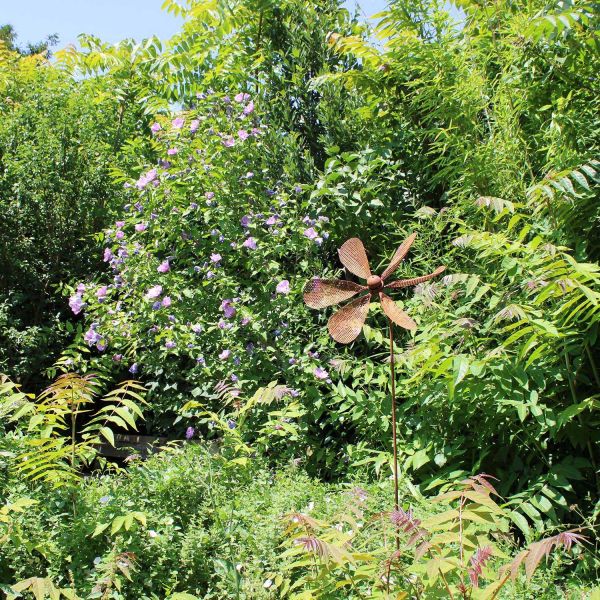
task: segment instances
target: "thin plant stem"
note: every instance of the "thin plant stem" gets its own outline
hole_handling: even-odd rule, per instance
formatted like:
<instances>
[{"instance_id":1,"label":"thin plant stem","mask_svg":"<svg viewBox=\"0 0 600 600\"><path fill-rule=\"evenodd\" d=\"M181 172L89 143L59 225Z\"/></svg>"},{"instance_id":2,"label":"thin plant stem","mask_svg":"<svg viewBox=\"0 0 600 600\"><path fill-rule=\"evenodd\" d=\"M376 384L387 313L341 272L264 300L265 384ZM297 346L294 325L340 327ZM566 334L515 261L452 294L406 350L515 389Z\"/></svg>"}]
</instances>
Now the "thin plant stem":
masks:
<instances>
[{"instance_id":1,"label":"thin plant stem","mask_svg":"<svg viewBox=\"0 0 600 600\"><path fill-rule=\"evenodd\" d=\"M393 463L394 491L394 505L396 513L399 509L398 465L397 442L397 431L396 408L395 375L394 339L393 334L393 322L388 318L390 350L390 367L392 406L392 428L393 450ZM398 527L396 527L395 535L396 545L396 549L399 550L400 544Z\"/></svg>"},{"instance_id":2,"label":"thin plant stem","mask_svg":"<svg viewBox=\"0 0 600 600\"><path fill-rule=\"evenodd\" d=\"M438 569L439 572L444 583L446 589L448 593L451 600L454 600L454 597L444 574L441 569Z\"/></svg>"},{"instance_id":3,"label":"thin plant stem","mask_svg":"<svg viewBox=\"0 0 600 600\"><path fill-rule=\"evenodd\" d=\"M590 350L589 345L590 344L586 344L586 351L592 370L597 386L600 388L600 376L593 357Z\"/></svg>"},{"instance_id":4,"label":"thin plant stem","mask_svg":"<svg viewBox=\"0 0 600 600\"><path fill-rule=\"evenodd\" d=\"M511 572L508 568L507 571L505 575L491 597L490 600L494 600L497 596L501 589L508 580L508 579L511 574Z\"/></svg>"}]
</instances>

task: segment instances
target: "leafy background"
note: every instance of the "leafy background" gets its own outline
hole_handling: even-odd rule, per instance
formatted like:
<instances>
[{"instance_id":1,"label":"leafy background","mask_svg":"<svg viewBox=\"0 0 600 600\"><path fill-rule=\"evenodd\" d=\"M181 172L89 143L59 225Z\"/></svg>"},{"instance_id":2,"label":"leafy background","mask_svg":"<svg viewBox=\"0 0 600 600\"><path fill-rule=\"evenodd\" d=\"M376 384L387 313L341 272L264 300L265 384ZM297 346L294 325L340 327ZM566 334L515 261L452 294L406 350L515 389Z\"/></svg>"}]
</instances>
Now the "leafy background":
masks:
<instances>
[{"instance_id":1,"label":"leafy background","mask_svg":"<svg viewBox=\"0 0 600 600\"><path fill-rule=\"evenodd\" d=\"M390 413L384 320L375 304L360 339L347 349L335 344L326 334L326 312L309 311L302 302L302 287L313 275L343 276L336 249L350 236L362 238L376 272L410 231L419 234L400 276L425 273L444 263L445 276L397 298L418 323L418 330L397 340L401 472L419 496L478 472L494 474L514 535L533 541L560 526L596 526L598 517L599 268L597 10L588 2L461 4L465 22L454 23L443 2L392 1L374 27L362 23L336 2L168 2L165 9L185 18L181 32L165 43L155 39L109 45L91 36L80 37L81 48L56 51L52 60L1 46L0 202L2 274L0 278L0 366L12 379L37 392L62 369L100 373L107 383L135 376L148 390L141 431L180 440L189 428L205 440L222 436L219 421L234 426L242 444L260 449L271 469L292 463L333 486L354 476L373 483L388 477L390 461ZM257 389L278 385L269 402L252 403ZM593 582L594 559L577 568Z\"/></svg>"}]
</instances>

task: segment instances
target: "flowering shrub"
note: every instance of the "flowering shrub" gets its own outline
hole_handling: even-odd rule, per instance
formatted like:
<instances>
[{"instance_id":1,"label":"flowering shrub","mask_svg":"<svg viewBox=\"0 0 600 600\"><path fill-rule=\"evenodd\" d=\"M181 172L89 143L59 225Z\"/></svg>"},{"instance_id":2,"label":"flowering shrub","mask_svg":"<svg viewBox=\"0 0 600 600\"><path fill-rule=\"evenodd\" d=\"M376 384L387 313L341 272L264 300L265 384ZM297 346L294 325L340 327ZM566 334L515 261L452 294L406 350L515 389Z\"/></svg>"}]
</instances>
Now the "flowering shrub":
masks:
<instances>
[{"instance_id":1,"label":"flowering shrub","mask_svg":"<svg viewBox=\"0 0 600 600\"><path fill-rule=\"evenodd\" d=\"M127 370L160 388L162 394L152 400L158 415L179 409L189 392L198 397L217 381L228 381L240 389L276 379L292 388L307 389L306 381L316 384L331 381L316 352L305 353L312 340L306 327L309 317L300 297L305 280L319 269L323 247L328 237L329 217L307 201L303 189L269 163L275 136L261 123L249 94L237 94L234 99L214 94L199 97L197 107L174 118L162 118L151 127L159 160L142 171L137 180L125 183L129 197L121 216L105 234L102 258L109 268L109 278L78 285L68 301L74 314L86 313L85 342L106 363L111 361L117 370Z\"/></svg>"}]
</instances>

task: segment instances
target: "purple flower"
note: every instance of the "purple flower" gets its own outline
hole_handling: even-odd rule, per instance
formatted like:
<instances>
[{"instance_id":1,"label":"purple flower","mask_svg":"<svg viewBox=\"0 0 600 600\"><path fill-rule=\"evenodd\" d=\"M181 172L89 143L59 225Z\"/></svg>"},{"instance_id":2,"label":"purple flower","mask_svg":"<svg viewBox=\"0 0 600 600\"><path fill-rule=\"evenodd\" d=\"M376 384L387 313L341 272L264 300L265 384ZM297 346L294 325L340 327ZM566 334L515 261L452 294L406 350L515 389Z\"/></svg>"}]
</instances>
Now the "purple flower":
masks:
<instances>
[{"instance_id":1,"label":"purple flower","mask_svg":"<svg viewBox=\"0 0 600 600\"><path fill-rule=\"evenodd\" d=\"M101 340L96 343L96 349L97 347L98 351L103 352L106 350L107 346L107 342L105 340Z\"/></svg>"},{"instance_id":2,"label":"purple flower","mask_svg":"<svg viewBox=\"0 0 600 600\"><path fill-rule=\"evenodd\" d=\"M247 101L250 99L250 95L247 93L238 93L234 98L235 102L242 103Z\"/></svg>"},{"instance_id":3,"label":"purple flower","mask_svg":"<svg viewBox=\"0 0 600 600\"><path fill-rule=\"evenodd\" d=\"M137 223L135 226L135 231L138 232L142 232L146 230L147 229L147 225L144 223Z\"/></svg>"},{"instance_id":4,"label":"purple flower","mask_svg":"<svg viewBox=\"0 0 600 600\"><path fill-rule=\"evenodd\" d=\"M152 124L150 128L153 133L157 133L158 132L162 129L160 124L155 122L156 123Z\"/></svg>"},{"instance_id":5,"label":"purple flower","mask_svg":"<svg viewBox=\"0 0 600 600\"><path fill-rule=\"evenodd\" d=\"M214 278L215 275L213 271L208 271L206 274L205 278L207 279L211 279Z\"/></svg>"},{"instance_id":6,"label":"purple flower","mask_svg":"<svg viewBox=\"0 0 600 600\"><path fill-rule=\"evenodd\" d=\"M241 324L242 326L246 326L250 323L251 319L248 317L244 317L243 319L242 317Z\"/></svg>"},{"instance_id":7,"label":"purple flower","mask_svg":"<svg viewBox=\"0 0 600 600\"><path fill-rule=\"evenodd\" d=\"M276 292L280 294L288 294L290 291L290 285L288 280L283 280L277 285L276 290Z\"/></svg>"},{"instance_id":8,"label":"purple flower","mask_svg":"<svg viewBox=\"0 0 600 600\"><path fill-rule=\"evenodd\" d=\"M290 365L294 365L298 362L297 361L294 357L290 358L288 362L289 362Z\"/></svg>"},{"instance_id":9,"label":"purple flower","mask_svg":"<svg viewBox=\"0 0 600 600\"><path fill-rule=\"evenodd\" d=\"M204 366L206 363L205 358L202 356L200 356L196 358L196 362L199 364Z\"/></svg>"},{"instance_id":10,"label":"purple flower","mask_svg":"<svg viewBox=\"0 0 600 600\"><path fill-rule=\"evenodd\" d=\"M319 237L317 232L316 232L314 228L311 227L304 230L303 235L309 239L314 240Z\"/></svg>"},{"instance_id":11,"label":"purple flower","mask_svg":"<svg viewBox=\"0 0 600 600\"><path fill-rule=\"evenodd\" d=\"M170 340L165 343L165 347L168 349L171 349L175 347L176 345L177 344L173 341L170 341Z\"/></svg>"},{"instance_id":12,"label":"purple flower","mask_svg":"<svg viewBox=\"0 0 600 600\"><path fill-rule=\"evenodd\" d=\"M242 227L244 228L248 228L251 220L251 216L249 215L245 215L241 218L240 222Z\"/></svg>"},{"instance_id":13,"label":"purple flower","mask_svg":"<svg viewBox=\"0 0 600 600\"><path fill-rule=\"evenodd\" d=\"M249 342L246 346L246 351L248 354L252 354L254 352L255 346L252 342Z\"/></svg>"},{"instance_id":14,"label":"purple flower","mask_svg":"<svg viewBox=\"0 0 600 600\"><path fill-rule=\"evenodd\" d=\"M174 148L169 148L167 151L167 155L172 156L178 154L178 148Z\"/></svg>"},{"instance_id":15,"label":"purple flower","mask_svg":"<svg viewBox=\"0 0 600 600\"><path fill-rule=\"evenodd\" d=\"M187 440L188 440L192 439L195 433L195 429L193 427L189 427L186 429L185 436Z\"/></svg>"},{"instance_id":16,"label":"purple flower","mask_svg":"<svg viewBox=\"0 0 600 600\"><path fill-rule=\"evenodd\" d=\"M123 355L121 354L115 354L114 356L113 354L112 360L115 362L121 362Z\"/></svg>"},{"instance_id":17,"label":"purple flower","mask_svg":"<svg viewBox=\"0 0 600 600\"><path fill-rule=\"evenodd\" d=\"M210 257L211 262L216 264L220 262L222 260L222 256L218 253L212 253Z\"/></svg>"},{"instance_id":18,"label":"purple flower","mask_svg":"<svg viewBox=\"0 0 600 600\"><path fill-rule=\"evenodd\" d=\"M230 357L231 353L232 352L228 349L226 349L222 351L218 356L220 360L226 360Z\"/></svg>"},{"instance_id":19,"label":"purple flower","mask_svg":"<svg viewBox=\"0 0 600 600\"><path fill-rule=\"evenodd\" d=\"M277 218L274 216L270 216L265 222L266 225L268 226L272 226L277 224Z\"/></svg>"},{"instance_id":20,"label":"purple flower","mask_svg":"<svg viewBox=\"0 0 600 600\"><path fill-rule=\"evenodd\" d=\"M110 248L106 247L108 248L105 248L103 256L103 260L104 262L108 262L112 260L113 258L113 254Z\"/></svg>"},{"instance_id":21,"label":"purple flower","mask_svg":"<svg viewBox=\"0 0 600 600\"><path fill-rule=\"evenodd\" d=\"M252 237L248 237L243 243L242 245L247 248L253 250L257 249L257 245L255 239Z\"/></svg>"},{"instance_id":22,"label":"purple flower","mask_svg":"<svg viewBox=\"0 0 600 600\"><path fill-rule=\"evenodd\" d=\"M254 172L250 171L248 171L245 177L248 179L250 179L254 177Z\"/></svg>"},{"instance_id":23,"label":"purple flower","mask_svg":"<svg viewBox=\"0 0 600 600\"><path fill-rule=\"evenodd\" d=\"M163 290L162 286L158 285L149 289L146 295L147 300L148 299L153 299L157 298L161 295Z\"/></svg>"},{"instance_id":24,"label":"purple flower","mask_svg":"<svg viewBox=\"0 0 600 600\"><path fill-rule=\"evenodd\" d=\"M139 367L137 363L133 363L129 369L129 372L133 374L135 374L139 371Z\"/></svg>"},{"instance_id":25,"label":"purple flower","mask_svg":"<svg viewBox=\"0 0 600 600\"><path fill-rule=\"evenodd\" d=\"M82 294L85 292L86 288L85 284L81 283L77 285L76 292L81 295Z\"/></svg>"},{"instance_id":26,"label":"purple flower","mask_svg":"<svg viewBox=\"0 0 600 600\"><path fill-rule=\"evenodd\" d=\"M180 117L176 117L172 122L172 127L175 129L182 129L184 125L184 119Z\"/></svg>"},{"instance_id":27,"label":"purple flower","mask_svg":"<svg viewBox=\"0 0 600 600\"><path fill-rule=\"evenodd\" d=\"M86 341L89 346L91 346L95 344L100 341L101 337L95 330L95 328L93 324L88 330L84 336L84 340Z\"/></svg>"},{"instance_id":28,"label":"purple flower","mask_svg":"<svg viewBox=\"0 0 600 600\"><path fill-rule=\"evenodd\" d=\"M198 130L200 123L200 121L198 120L193 120L190 124L190 132L194 133L195 132Z\"/></svg>"},{"instance_id":29,"label":"purple flower","mask_svg":"<svg viewBox=\"0 0 600 600\"><path fill-rule=\"evenodd\" d=\"M192 331L197 334L201 333L203 330L203 326L200 324L195 324L191 326Z\"/></svg>"},{"instance_id":30,"label":"purple flower","mask_svg":"<svg viewBox=\"0 0 600 600\"><path fill-rule=\"evenodd\" d=\"M243 110L243 114L246 115L246 116L251 114L254 110L254 105L253 101L250 101Z\"/></svg>"},{"instance_id":31,"label":"purple flower","mask_svg":"<svg viewBox=\"0 0 600 600\"><path fill-rule=\"evenodd\" d=\"M235 138L234 140L233 136L229 135L224 138L222 142L225 147L230 147L234 146L235 142Z\"/></svg>"},{"instance_id":32,"label":"purple flower","mask_svg":"<svg viewBox=\"0 0 600 600\"><path fill-rule=\"evenodd\" d=\"M168 260L164 260L157 268L158 273L165 273L169 271L170 269L170 265Z\"/></svg>"},{"instance_id":33,"label":"purple flower","mask_svg":"<svg viewBox=\"0 0 600 600\"><path fill-rule=\"evenodd\" d=\"M123 221L116 221L115 224L116 228L121 228L125 226L125 222Z\"/></svg>"},{"instance_id":34,"label":"purple flower","mask_svg":"<svg viewBox=\"0 0 600 600\"><path fill-rule=\"evenodd\" d=\"M240 140L241 139L243 141L247 139L249 137L249 133L245 130L244 129L240 129L237 133Z\"/></svg>"},{"instance_id":35,"label":"purple flower","mask_svg":"<svg viewBox=\"0 0 600 600\"><path fill-rule=\"evenodd\" d=\"M136 183L136 187L141 190L145 188L148 184L156 180L158 174L156 169L152 169L146 173L140 176L140 177Z\"/></svg>"},{"instance_id":36,"label":"purple flower","mask_svg":"<svg viewBox=\"0 0 600 600\"><path fill-rule=\"evenodd\" d=\"M220 307L224 314L225 318L229 319L236 315L236 310L233 305L231 299L224 299L221 304Z\"/></svg>"},{"instance_id":37,"label":"purple flower","mask_svg":"<svg viewBox=\"0 0 600 600\"><path fill-rule=\"evenodd\" d=\"M152 309L154 310L158 310L160 309L162 305L160 301L157 301L152 304Z\"/></svg>"},{"instance_id":38,"label":"purple flower","mask_svg":"<svg viewBox=\"0 0 600 600\"><path fill-rule=\"evenodd\" d=\"M325 380L329 378L329 376L328 372L324 369L320 367L318 367L314 369L313 373L316 378L321 380Z\"/></svg>"},{"instance_id":39,"label":"purple flower","mask_svg":"<svg viewBox=\"0 0 600 600\"><path fill-rule=\"evenodd\" d=\"M163 305L161 306L166 308L170 306L171 306L172 302L170 297L168 296L164 296L164 297L161 304Z\"/></svg>"},{"instance_id":40,"label":"purple flower","mask_svg":"<svg viewBox=\"0 0 600 600\"><path fill-rule=\"evenodd\" d=\"M108 287L106 286L101 286L97 291L97 298L99 301L103 301L105 299L108 292Z\"/></svg>"},{"instance_id":41,"label":"purple flower","mask_svg":"<svg viewBox=\"0 0 600 600\"><path fill-rule=\"evenodd\" d=\"M207 200L212 200L214 198L215 194L214 192L210 191L205 193L205 196Z\"/></svg>"},{"instance_id":42,"label":"purple flower","mask_svg":"<svg viewBox=\"0 0 600 600\"><path fill-rule=\"evenodd\" d=\"M69 305L72 311L75 315L79 314L85 305L80 294L76 294L71 296L69 300Z\"/></svg>"},{"instance_id":43,"label":"purple flower","mask_svg":"<svg viewBox=\"0 0 600 600\"><path fill-rule=\"evenodd\" d=\"M121 230L118 230L115 235L116 239L122 239L125 237L125 233Z\"/></svg>"},{"instance_id":44,"label":"purple flower","mask_svg":"<svg viewBox=\"0 0 600 600\"><path fill-rule=\"evenodd\" d=\"M228 427L232 430L236 428L236 424L234 420L230 419L227 422Z\"/></svg>"},{"instance_id":45,"label":"purple flower","mask_svg":"<svg viewBox=\"0 0 600 600\"><path fill-rule=\"evenodd\" d=\"M230 378L232 382L237 382L239 379L237 375L235 374L231 374Z\"/></svg>"}]
</instances>

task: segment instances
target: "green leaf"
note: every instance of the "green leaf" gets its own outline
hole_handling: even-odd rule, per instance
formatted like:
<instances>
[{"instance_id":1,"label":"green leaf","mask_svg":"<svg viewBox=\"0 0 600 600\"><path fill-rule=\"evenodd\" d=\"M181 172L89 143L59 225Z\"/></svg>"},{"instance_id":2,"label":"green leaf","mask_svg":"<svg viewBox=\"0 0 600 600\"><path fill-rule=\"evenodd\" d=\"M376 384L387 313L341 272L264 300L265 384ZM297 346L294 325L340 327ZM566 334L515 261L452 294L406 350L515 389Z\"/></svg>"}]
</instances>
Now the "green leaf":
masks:
<instances>
[{"instance_id":1,"label":"green leaf","mask_svg":"<svg viewBox=\"0 0 600 600\"><path fill-rule=\"evenodd\" d=\"M132 414L126 408L122 407L115 407L115 411L132 429L137 430L137 428Z\"/></svg>"},{"instance_id":2,"label":"green leaf","mask_svg":"<svg viewBox=\"0 0 600 600\"><path fill-rule=\"evenodd\" d=\"M455 357L453 362L454 382L455 386L463 380L469 371L469 361L465 356L461 355Z\"/></svg>"},{"instance_id":3,"label":"green leaf","mask_svg":"<svg viewBox=\"0 0 600 600\"><path fill-rule=\"evenodd\" d=\"M531 531L529 524L526 518L522 514L515 511L510 511L508 514L509 517L513 522L522 532L526 538L529 538Z\"/></svg>"},{"instance_id":4,"label":"green leaf","mask_svg":"<svg viewBox=\"0 0 600 600\"><path fill-rule=\"evenodd\" d=\"M111 446L115 447L115 440L113 431L110 428L106 427L101 427L99 431L99 434L103 436L111 445Z\"/></svg>"},{"instance_id":5,"label":"green leaf","mask_svg":"<svg viewBox=\"0 0 600 600\"><path fill-rule=\"evenodd\" d=\"M108 528L110 524L108 523L98 523L92 535L92 537L96 537L99 535Z\"/></svg>"},{"instance_id":6,"label":"green leaf","mask_svg":"<svg viewBox=\"0 0 600 600\"><path fill-rule=\"evenodd\" d=\"M427 463L431 461L430 457L428 455L426 450L420 450L413 455L411 460L413 469L417 470Z\"/></svg>"},{"instance_id":7,"label":"green leaf","mask_svg":"<svg viewBox=\"0 0 600 600\"><path fill-rule=\"evenodd\" d=\"M112 522L111 531L111 535L113 535L119 531L124 525L125 521L125 516L120 516L115 518Z\"/></svg>"}]
</instances>

